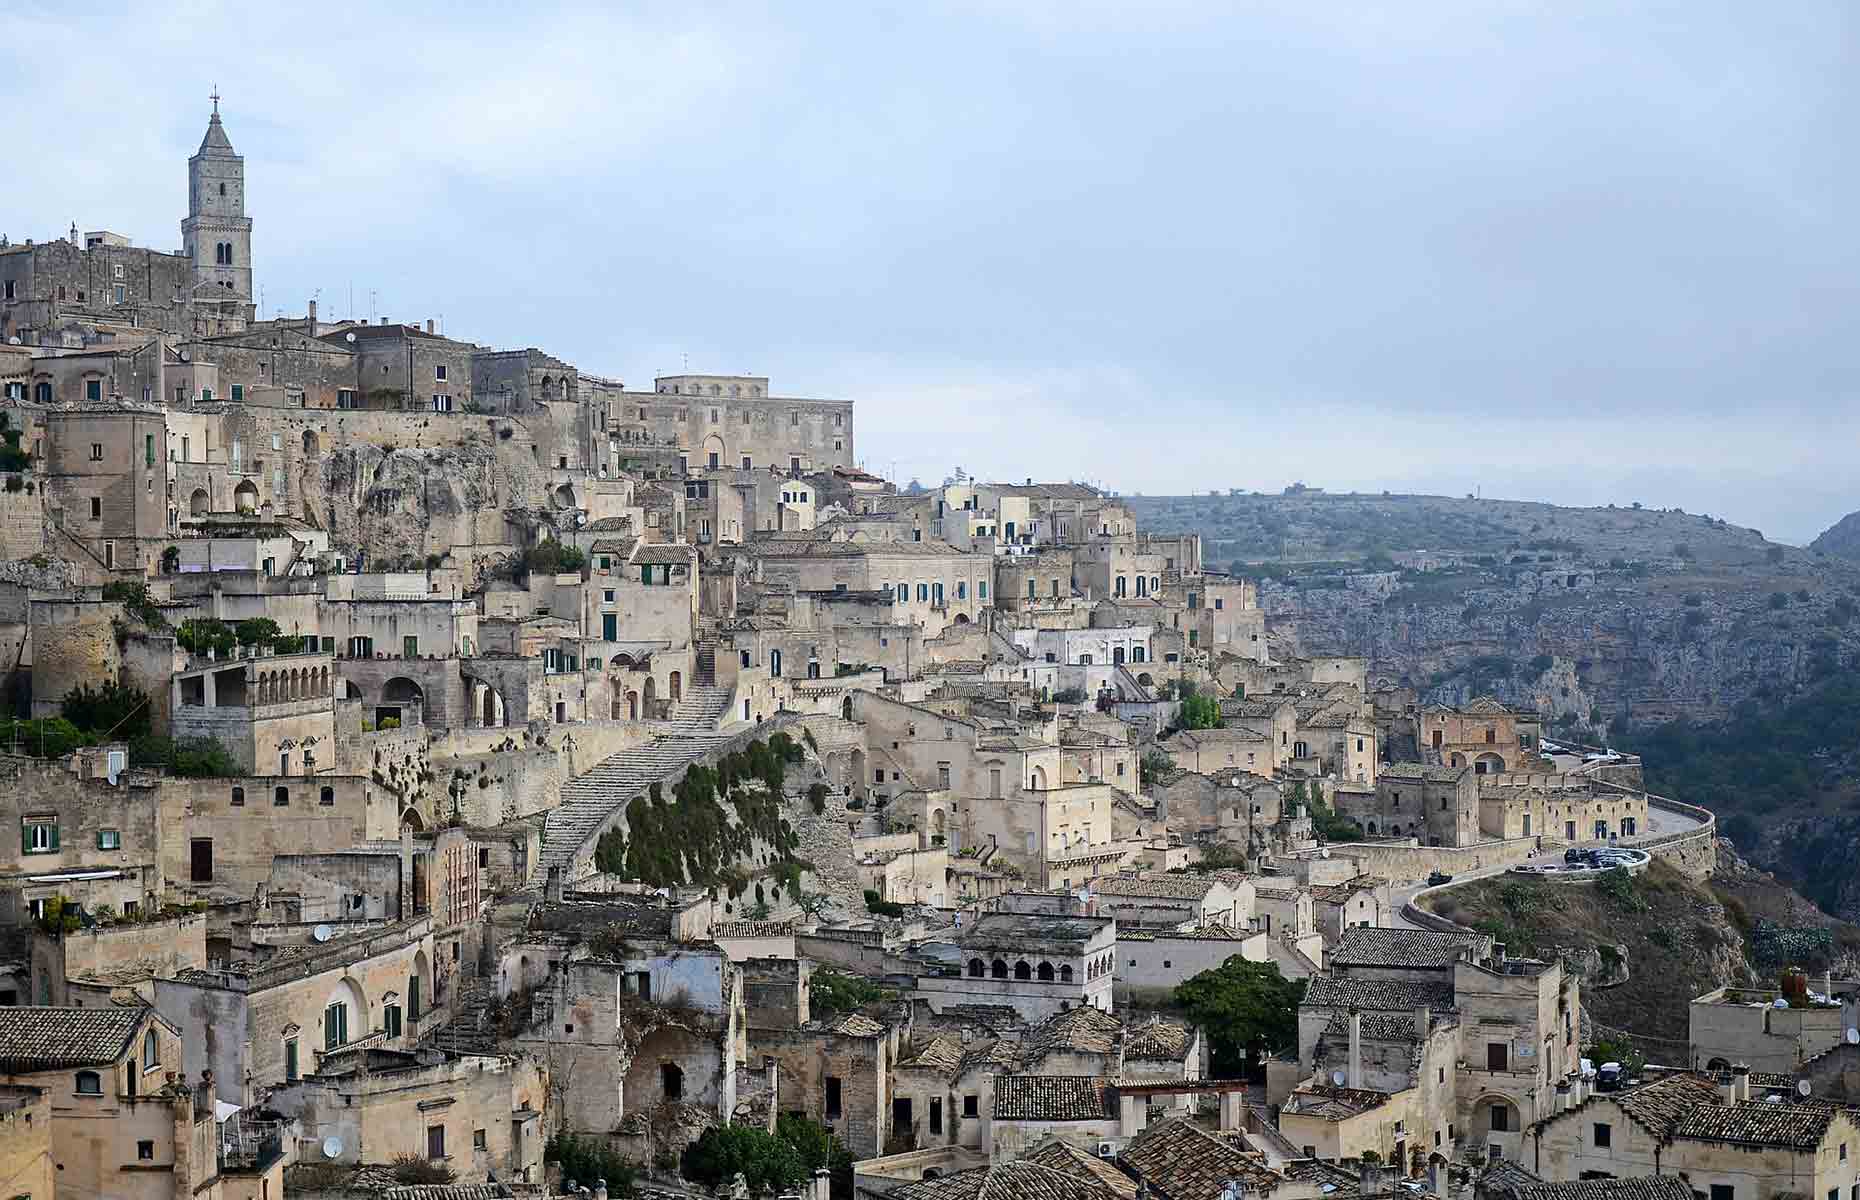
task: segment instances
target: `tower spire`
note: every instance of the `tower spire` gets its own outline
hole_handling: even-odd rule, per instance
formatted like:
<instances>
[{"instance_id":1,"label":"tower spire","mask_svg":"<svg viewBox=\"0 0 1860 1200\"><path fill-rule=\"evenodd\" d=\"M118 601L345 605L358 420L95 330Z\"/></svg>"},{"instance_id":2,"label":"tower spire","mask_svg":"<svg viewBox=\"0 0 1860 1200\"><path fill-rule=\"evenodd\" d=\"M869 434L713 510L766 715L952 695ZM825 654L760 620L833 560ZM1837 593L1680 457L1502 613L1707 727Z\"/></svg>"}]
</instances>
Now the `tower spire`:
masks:
<instances>
[{"instance_id":1,"label":"tower spire","mask_svg":"<svg viewBox=\"0 0 1860 1200\"><path fill-rule=\"evenodd\" d=\"M218 109L218 105L221 98L217 90L217 84L214 84L210 97L213 107L213 115L216 119L219 114Z\"/></svg>"}]
</instances>

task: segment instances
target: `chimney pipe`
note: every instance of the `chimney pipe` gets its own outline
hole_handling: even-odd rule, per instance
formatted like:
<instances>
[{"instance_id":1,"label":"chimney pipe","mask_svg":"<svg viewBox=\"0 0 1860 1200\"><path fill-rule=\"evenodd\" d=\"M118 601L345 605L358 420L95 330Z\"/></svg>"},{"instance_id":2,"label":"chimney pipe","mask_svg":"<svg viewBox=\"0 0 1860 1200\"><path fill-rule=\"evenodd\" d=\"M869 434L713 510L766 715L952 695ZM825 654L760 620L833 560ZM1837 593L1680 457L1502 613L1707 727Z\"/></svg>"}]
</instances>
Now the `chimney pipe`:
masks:
<instances>
[{"instance_id":1,"label":"chimney pipe","mask_svg":"<svg viewBox=\"0 0 1860 1200\"><path fill-rule=\"evenodd\" d=\"M1348 1064L1347 1081L1349 1087L1353 1089L1361 1089L1362 1028L1362 1018L1360 1010L1352 1009L1349 1015Z\"/></svg>"},{"instance_id":2,"label":"chimney pipe","mask_svg":"<svg viewBox=\"0 0 1860 1200\"><path fill-rule=\"evenodd\" d=\"M425 332L430 335L434 333L434 320L429 318L425 322Z\"/></svg>"},{"instance_id":3,"label":"chimney pipe","mask_svg":"<svg viewBox=\"0 0 1860 1200\"><path fill-rule=\"evenodd\" d=\"M1747 1064L1740 1063L1733 1065L1731 1074L1734 1099L1738 1102L1745 1102L1750 1100L1750 1069Z\"/></svg>"},{"instance_id":4,"label":"chimney pipe","mask_svg":"<svg viewBox=\"0 0 1860 1200\"><path fill-rule=\"evenodd\" d=\"M315 299L311 299L308 303L308 307L307 311L309 324L314 327L317 322L318 312L318 303Z\"/></svg>"},{"instance_id":5,"label":"chimney pipe","mask_svg":"<svg viewBox=\"0 0 1860 1200\"><path fill-rule=\"evenodd\" d=\"M390 323L389 318L385 316L378 317L378 322L380 326L386 326Z\"/></svg>"}]
</instances>

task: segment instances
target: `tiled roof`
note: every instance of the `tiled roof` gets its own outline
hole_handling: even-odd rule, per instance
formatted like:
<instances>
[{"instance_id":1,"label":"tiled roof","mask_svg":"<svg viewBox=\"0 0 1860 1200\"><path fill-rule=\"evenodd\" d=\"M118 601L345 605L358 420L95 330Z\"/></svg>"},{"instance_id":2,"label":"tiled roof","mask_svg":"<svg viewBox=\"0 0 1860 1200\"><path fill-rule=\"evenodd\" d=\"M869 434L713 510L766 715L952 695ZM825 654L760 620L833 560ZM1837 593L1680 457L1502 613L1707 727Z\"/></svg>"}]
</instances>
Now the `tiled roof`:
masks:
<instances>
[{"instance_id":1,"label":"tiled roof","mask_svg":"<svg viewBox=\"0 0 1860 1200\"><path fill-rule=\"evenodd\" d=\"M1119 1159L1151 1189L1175 1200L1217 1200L1230 1180L1245 1181L1249 1194L1269 1193L1283 1182L1284 1178L1228 1142L1199 1129L1184 1118L1176 1118L1150 1128L1126 1146Z\"/></svg>"},{"instance_id":2,"label":"tiled roof","mask_svg":"<svg viewBox=\"0 0 1860 1200\"><path fill-rule=\"evenodd\" d=\"M885 1193L895 1200L1121 1200L1129 1194L1112 1190L1099 1178L1024 1160L974 1168L935 1178L906 1183Z\"/></svg>"},{"instance_id":3,"label":"tiled roof","mask_svg":"<svg viewBox=\"0 0 1860 1200\"><path fill-rule=\"evenodd\" d=\"M631 560L634 564L674 565L689 565L695 554L694 548L686 544L678 543L645 543L636 547Z\"/></svg>"},{"instance_id":4,"label":"tiled roof","mask_svg":"<svg viewBox=\"0 0 1860 1200\"><path fill-rule=\"evenodd\" d=\"M1127 1032L1125 1043L1125 1058L1157 1061L1180 1061L1188 1051L1192 1035L1192 1028L1186 1024L1154 1014L1149 1020Z\"/></svg>"},{"instance_id":5,"label":"tiled roof","mask_svg":"<svg viewBox=\"0 0 1860 1200\"><path fill-rule=\"evenodd\" d=\"M1557 1183L1540 1183L1516 1187L1505 1194L1516 1200L1691 1200L1693 1194L1688 1183L1674 1174L1638 1177L1582 1180Z\"/></svg>"},{"instance_id":6,"label":"tiled roof","mask_svg":"<svg viewBox=\"0 0 1860 1200\"><path fill-rule=\"evenodd\" d=\"M1491 1200L1515 1200L1521 1190L1525 1188L1543 1186L1544 1180L1512 1158L1501 1158L1487 1167L1479 1176L1477 1182L1477 1192Z\"/></svg>"},{"instance_id":7,"label":"tiled roof","mask_svg":"<svg viewBox=\"0 0 1860 1200\"><path fill-rule=\"evenodd\" d=\"M1446 968L1464 956L1465 950L1477 942L1477 935L1406 929L1351 927L1343 931L1343 935L1329 956L1329 962L1335 966Z\"/></svg>"},{"instance_id":8,"label":"tiled roof","mask_svg":"<svg viewBox=\"0 0 1860 1200\"><path fill-rule=\"evenodd\" d=\"M963 1048L961 1038L950 1034L939 1034L917 1048L910 1054L896 1064L896 1069L921 1068L952 1076L960 1070L963 1060Z\"/></svg>"},{"instance_id":9,"label":"tiled roof","mask_svg":"<svg viewBox=\"0 0 1860 1200\"><path fill-rule=\"evenodd\" d=\"M1412 1010L1424 1006L1440 1011L1453 1008L1452 984L1421 983L1412 981L1356 978L1321 975L1309 979L1304 1005L1315 1007L1350 1007L1386 1011Z\"/></svg>"},{"instance_id":10,"label":"tiled roof","mask_svg":"<svg viewBox=\"0 0 1860 1200\"><path fill-rule=\"evenodd\" d=\"M1094 1007L1085 1005L1059 1013L1042 1022L1028 1034L1025 1043L1028 1049L1039 1054L1057 1051L1105 1054L1111 1053L1122 1030L1122 1022L1117 1018Z\"/></svg>"},{"instance_id":11,"label":"tiled roof","mask_svg":"<svg viewBox=\"0 0 1860 1200\"><path fill-rule=\"evenodd\" d=\"M11 1074L108 1064L120 1058L150 1011L142 1007L85 1008L28 1006L0 1008L0 1072Z\"/></svg>"},{"instance_id":12,"label":"tiled roof","mask_svg":"<svg viewBox=\"0 0 1860 1200\"><path fill-rule=\"evenodd\" d=\"M1310 890L1314 899L1319 902L1336 903L1345 902L1362 892L1371 891L1387 882L1384 878L1371 876L1361 876L1340 884L1311 885Z\"/></svg>"},{"instance_id":13,"label":"tiled roof","mask_svg":"<svg viewBox=\"0 0 1860 1200\"><path fill-rule=\"evenodd\" d=\"M1089 885L1099 895L1185 899L1202 899L1217 885L1215 881L1204 876L1166 875L1115 876L1092 880Z\"/></svg>"},{"instance_id":14,"label":"tiled roof","mask_svg":"<svg viewBox=\"0 0 1860 1200\"><path fill-rule=\"evenodd\" d=\"M1672 1131L1671 1137L1768 1148L1811 1149L1819 1144L1839 1109L1832 1106L1758 1102L1743 1102L1729 1105L1697 1105L1679 1121Z\"/></svg>"},{"instance_id":15,"label":"tiled roof","mask_svg":"<svg viewBox=\"0 0 1860 1200\"><path fill-rule=\"evenodd\" d=\"M1280 1170L1287 1180L1305 1184L1330 1200L1341 1200L1360 1195L1360 1177L1356 1172L1326 1161L1314 1159L1295 1159L1283 1163Z\"/></svg>"},{"instance_id":16,"label":"tiled roof","mask_svg":"<svg viewBox=\"0 0 1860 1200\"><path fill-rule=\"evenodd\" d=\"M1718 1088L1708 1077L1694 1073L1680 1073L1657 1080L1637 1088L1613 1096L1615 1103L1659 1139L1667 1138L1682 1119L1696 1108L1718 1103Z\"/></svg>"},{"instance_id":17,"label":"tiled roof","mask_svg":"<svg viewBox=\"0 0 1860 1200\"><path fill-rule=\"evenodd\" d=\"M796 931L793 922L783 921L745 921L724 922L711 927L710 935L713 940L724 938L760 938L785 936Z\"/></svg>"},{"instance_id":18,"label":"tiled roof","mask_svg":"<svg viewBox=\"0 0 1860 1200\"><path fill-rule=\"evenodd\" d=\"M1059 1138L1051 1138L1015 1161L1049 1167L1075 1178L1088 1178L1101 1184L1125 1200L1131 1200L1137 1195L1137 1183L1111 1163L1080 1147Z\"/></svg>"},{"instance_id":19,"label":"tiled roof","mask_svg":"<svg viewBox=\"0 0 1860 1200\"><path fill-rule=\"evenodd\" d=\"M994 1074L1019 1070L1019 1042L1005 1038L997 1038L990 1041L973 1046L964 1055L960 1070L966 1072L976 1068L1000 1068Z\"/></svg>"},{"instance_id":20,"label":"tiled roof","mask_svg":"<svg viewBox=\"0 0 1860 1200\"><path fill-rule=\"evenodd\" d=\"M1410 1014L1365 1012L1361 1016L1362 1037L1373 1041L1412 1042L1420 1040L1416 1019ZM1335 1012L1323 1031L1325 1035L1348 1038L1348 1018L1341 1012Z\"/></svg>"},{"instance_id":21,"label":"tiled roof","mask_svg":"<svg viewBox=\"0 0 1860 1200\"><path fill-rule=\"evenodd\" d=\"M854 1012L844 1014L834 1019L820 1023L820 1027L826 1031L843 1036L864 1038L876 1036L884 1032L885 1027L878 1022L860 1013Z\"/></svg>"},{"instance_id":22,"label":"tiled roof","mask_svg":"<svg viewBox=\"0 0 1860 1200\"><path fill-rule=\"evenodd\" d=\"M1388 1101L1388 1094L1379 1091L1318 1084L1302 1086L1293 1092L1285 1110L1298 1114L1333 1120L1343 1119L1376 1108Z\"/></svg>"},{"instance_id":23,"label":"tiled roof","mask_svg":"<svg viewBox=\"0 0 1860 1200\"><path fill-rule=\"evenodd\" d=\"M1002 1075L995 1080L993 1100L993 1120L1082 1121L1112 1119L1118 1114L1110 1092L1111 1080L1103 1077L1076 1076Z\"/></svg>"},{"instance_id":24,"label":"tiled roof","mask_svg":"<svg viewBox=\"0 0 1860 1200\"><path fill-rule=\"evenodd\" d=\"M1378 773L1380 778L1397 779L1412 779L1439 782L1452 782L1460 779L1474 769L1468 766L1454 767L1413 763L1391 763L1382 765Z\"/></svg>"}]
</instances>

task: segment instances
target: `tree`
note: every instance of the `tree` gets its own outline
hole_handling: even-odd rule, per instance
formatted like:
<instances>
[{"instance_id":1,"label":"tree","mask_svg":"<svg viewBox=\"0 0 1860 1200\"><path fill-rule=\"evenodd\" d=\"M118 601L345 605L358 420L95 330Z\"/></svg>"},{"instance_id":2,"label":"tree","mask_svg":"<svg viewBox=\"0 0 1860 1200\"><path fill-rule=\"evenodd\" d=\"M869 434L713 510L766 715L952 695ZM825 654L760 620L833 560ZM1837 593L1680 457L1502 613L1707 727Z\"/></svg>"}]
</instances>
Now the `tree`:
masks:
<instances>
[{"instance_id":1,"label":"tree","mask_svg":"<svg viewBox=\"0 0 1860 1200\"><path fill-rule=\"evenodd\" d=\"M1218 728L1223 724L1218 699L1208 695L1192 694L1181 702L1178 715L1179 724L1183 729L1198 730Z\"/></svg>"},{"instance_id":2,"label":"tree","mask_svg":"<svg viewBox=\"0 0 1860 1200\"><path fill-rule=\"evenodd\" d=\"M686 1179L714 1187L741 1172L752 1194L799 1186L811 1174L804 1166L801 1154L793 1144L760 1128L747 1125L732 1124L712 1127L685 1149L680 1171Z\"/></svg>"},{"instance_id":3,"label":"tree","mask_svg":"<svg viewBox=\"0 0 1860 1200\"><path fill-rule=\"evenodd\" d=\"M232 654L237 645L237 637L233 629L220 620L212 618L190 618L182 622L176 633L176 643L193 655L205 655L210 650L218 657L225 657Z\"/></svg>"},{"instance_id":4,"label":"tree","mask_svg":"<svg viewBox=\"0 0 1860 1200\"><path fill-rule=\"evenodd\" d=\"M795 1149L800 1158L803 1169L811 1176L814 1171L824 1168L830 1172L831 1194L833 1200L853 1200L852 1154L830 1129L814 1121L795 1114L785 1114L778 1117L776 1135Z\"/></svg>"},{"instance_id":5,"label":"tree","mask_svg":"<svg viewBox=\"0 0 1860 1200\"><path fill-rule=\"evenodd\" d=\"M810 1011L812 1015L825 1018L844 1012L850 1012L883 998L886 992L877 985L862 977L830 971L818 971L813 974L810 985Z\"/></svg>"},{"instance_id":6,"label":"tree","mask_svg":"<svg viewBox=\"0 0 1860 1200\"><path fill-rule=\"evenodd\" d=\"M563 1181L572 1180L591 1187L598 1181L606 1180L609 1196L633 1195L637 1168L616 1150L595 1138L582 1138L570 1133L558 1133L545 1144L544 1161L561 1163Z\"/></svg>"},{"instance_id":7,"label":"tree","mask_svg":"<svg viewBox=\"0 0 1860 1200\"><path fill-rule=\"evenodd\" d=\"M1243 1071L1257 1073L1266 1054L1295 1046L1298 1037L1297 1012L1305 991L1304 981L1285 980L1275 963L1254 963L1237 955L1229 958L1223 965L1190 978L1175 989L1174 1002L1209 1036L1212 1072L1219 1077L1236 1077Z\"/></svg>"},{"instance_id":8,"label":"tree","mask_svg":"<svg viewBox=\"0 0 1860 1200\"><path fill-rule=\"evenodd\" d=\"M280 628L275 621L269 618L259 617L239 621L235 628L235 635L239 645L248 647L273 644L281 635Z\"/></svg>"},{"instance_id":9,"label":"tree","mask_svg":"<svg viewBox=\"0 0 1860 1200\"><path fill-rule=\"evenodd\" d=\"M64 718L77 728L93 735L96 739L129 740L147 733L150 725L149 698L140 689L123 685L113 680L94 690L87 684L70 690L62 700L61 710Z\"/></svg>"},{"instance_id":10,"label":"tree","mask_svg":"<svg viewBox=\"0 0 1860 1200\"><path fill-rule=\"evenodd\" d=\"M1163 776L1173 772L1177 765L1174 759L1163 751L1152 749L1145 752L1140 759L1139 770L1141 785L1146 788L1152 786Z\"/></svg>"}]
</instances>

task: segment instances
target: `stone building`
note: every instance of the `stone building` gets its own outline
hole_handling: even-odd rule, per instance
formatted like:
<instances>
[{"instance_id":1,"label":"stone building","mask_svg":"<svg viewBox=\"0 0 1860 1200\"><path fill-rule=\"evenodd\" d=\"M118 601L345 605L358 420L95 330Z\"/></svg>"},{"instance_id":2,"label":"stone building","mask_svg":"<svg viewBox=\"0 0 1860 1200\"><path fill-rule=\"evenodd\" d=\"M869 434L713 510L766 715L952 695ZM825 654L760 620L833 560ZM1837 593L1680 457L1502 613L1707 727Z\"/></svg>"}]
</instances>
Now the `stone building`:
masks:
<instances>
[{"instance_id":1,"label":"stone building","mask_svg":"<svg viewBox=\"0 0 1860 1200\"><path fill-rule=\"evenodd\" d=\"M1294 1143L1328 1145L1343 1156L1369 1149L1400 1162L1459 1143L1475 1153L1516 1157L1526 1128L1554 1112L1555 1085L1576 1076L1580 1043L1580 990L1559 964L1506 957L1478 935L1349 927L1328 956L1326 972L1311 979L1299 1011L1299 1060L1304 1098L1291 1106L1300 1119L1280 1128ZM1350 1090L1346 1097L1324 1091L1332 1087Z\"/></svg>"},{"instance_id":2,"label":"stone building","mask_svg":"<svg viewBox=\"0 0 1860 1200\"><path fill-rule=\"evenodd\" d=\"M446 1019L444 1011L427 1006L433 995L432 921L423 916L321 943L307 937L300 944L254 947L252 957L214 968L184 971L156 981L156 1008L180 1031L188 1077L211 1070L216 1097L232 1104L250 1104L267 1089L317 1071L324 1058L358 1042L406 1049Z\"/></svg>"},{"instance_id":3,"label":"stone building","mask_svg":"<svg viewBox=\"0 0 1860 1200\"><path fill-rule=\"evenodd\" d=\"M54 1167L52 1148L52 1114L49 1089L10 1084L0 1086L0 1191L12 1197L51 1197L53 1193Z\"/></svg>"},{"instance_id":4,"label":"stone building","mask_svg":"<svg viewBox=\"0 0 1860 1200\"><path fill-rule=\"evenodd\" d=\"M165 415L161 409L120 400L102 402L96 407L50 411L45 414L46 452L38 471L51 524L61 533L64 552L76 551L87 570L103 581L119 572L140 576L154 567L170 537L166 469L163 452L167 442Z\"/></svg>"},{"instance_id":5,"label":"stone building","mask_svg":"<svg viewBox=\"0 0 1860 1200\"><path fill-rule=\"evenodd\" d=\"M695 472L773 465L794 475L854 466L853 402L775 397L770 394L767 377L682 375L655 378L654 392L621 392L617 412L609 412L610 429L644 441L676 447L683 469Z\"/></svg>"},{"instance_id":6,"label":"stone building","mask_svg":"<svg viewBox=\"0 0 1860 1200\"><path fill-rule=\"evenodd\" d=\"M1828 1103L1754 1100L1748 1070L1740 1066L1715 1078L1688 1073L1674 1074L1616 1093L1558 1091L1560 1107L1533 1127L1523 1156L1544 1178L1561 1183L1585 1179L1679 1176L1695 1194L1718 1200L1768 1200L1791 1196L1850 1196L1860 1177L1860 1128L1850 1111Z\"/></svg>"},{"instance_id":7,"label":"stone building","mask_svg":"<svg viewBox=\"0 0 1860 1200\"><path fill-rule=\"evenodd\" d=\"M1460 708L1424 707L1416 717L1422 751L1437 756L1437 761L1450 767L1471 766L1478 775L1537 769L1541 763L1541 720L1536 713L1514 710L1489 697L1479 697Z\"/></svg>"},{"instance_id":8,"label":"stone building","mask_svg":"<svg viewBox=\"0 0 1860 1200\"><path fill-rule=\"evenodd\" d=\"M1108 918L1000 912L980 916L958 939L958 962L944 973L920 975L914 995L926 1001L934 1012L972 1001L1010 1006L1024 1019L1034 1023L1074 1007L1089 1006L1108 1013L1113 1009L1113 975L1116 953L1116 922Z\"/></svg>"},{"instance_id":9,"label":"stone building","mask_svg":"<svg viewBox=\"0 0 1860 1200\"><path fill-rule=\"evenodd\" d=\"M0 839L0 910L9 924L21 924L40 913L50 899L60 896L94 910L106 905L119 914L151 913L164 895L163 844L171 834L158 820L157 776L145 770L126 768L127 750L120 744L51 761L15 756L0 758L0 818L21 832L18 840Z\"/></svg>"}]
</instances>

